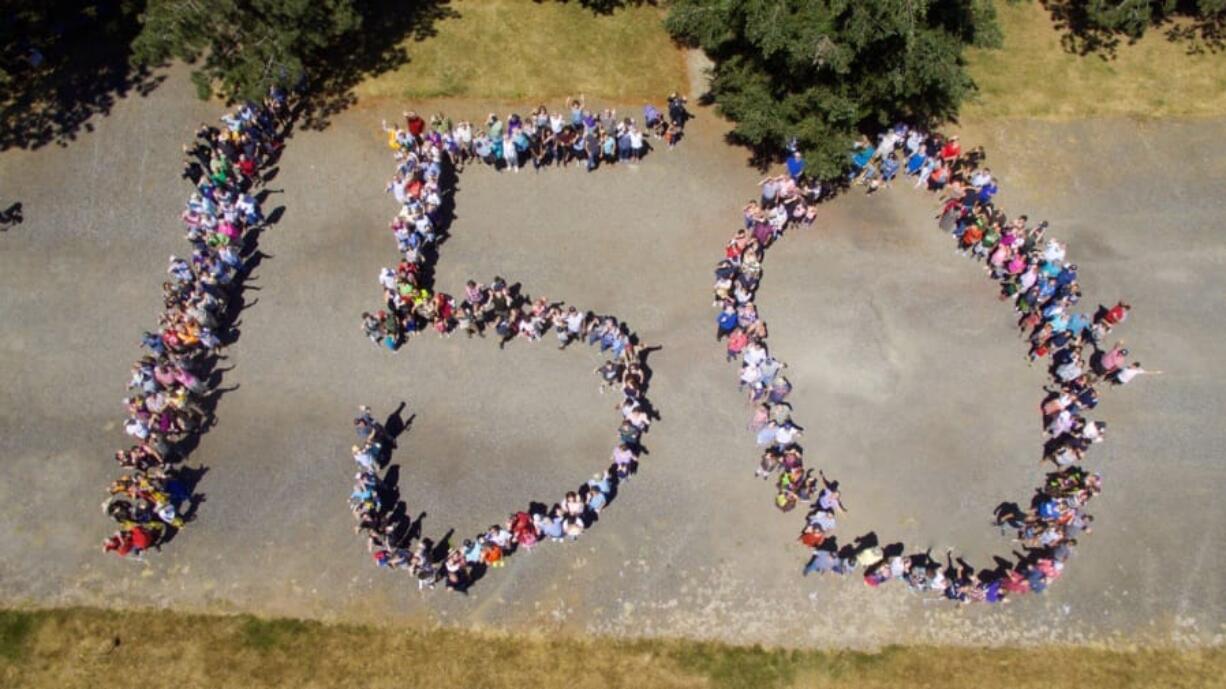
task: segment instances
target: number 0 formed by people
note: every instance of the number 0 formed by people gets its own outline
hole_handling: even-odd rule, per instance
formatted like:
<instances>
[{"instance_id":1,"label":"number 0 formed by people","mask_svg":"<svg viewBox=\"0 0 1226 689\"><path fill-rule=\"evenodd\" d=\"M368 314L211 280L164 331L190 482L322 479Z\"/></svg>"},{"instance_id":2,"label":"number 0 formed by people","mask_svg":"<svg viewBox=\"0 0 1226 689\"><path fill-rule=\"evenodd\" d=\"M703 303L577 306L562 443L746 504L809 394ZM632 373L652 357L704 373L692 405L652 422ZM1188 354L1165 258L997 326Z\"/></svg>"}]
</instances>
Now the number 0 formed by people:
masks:
<instances>
[{"instance_id":1,"label":"number 0 formed by people","mask_svg":"<svg viewBox=\"0 0 1226 689\"><path fill-rule=\"evenodd\" d=\"M897 579L912 589L961 602L999 603L1026 593L1040 593L1061 574L1079 535L1090 532L1092 517L1085 512L1087 502L1101 491L1101 477L1080 466L1087 450L1104 439L1106 424L1084 418L1098 403L1098 384L1122 385L1144 372L1139 363L1128 364L1122 343L1105 349L1106 336L1126 318L1129 306L1122 302L1089 316L1076 308L1081 296L1077 267L1066 260L1064 244L1046 236L1047 224L1029 225L1025 216L1010 220L994 203L997 181L979 166L983 149L964 154L957 138L900 125L881 134L876 146L865 139L851 151L851 181L872 191L896 181L899 176L942 196L938 228L950 234L961 254L984 263L1004 302L1014 305L1020 330L1030 338L1029 360L1048 364L1052 383L1040 406L1043 423L1042 461L1056 465L1035 492L1028 510L1007 502L995 510L997 526L1015 531L1027 552L1017 560L996 556L997 569L978 572L952 550L934 557L928 552L906 553L902 543L882 548L871 534L840 546L834 534L839 514L846 511L838 483L805 467L800 426L793 421L788 398L793 388L782 374L784 366L767 348L767 328L755 306L765 252L788 231L801 231L815 223L814 205L822 199L821 187L805 179L802 154L792 150L785 173L762 180L760 199L744 207L743 224L730 239L715 270L716 340L726 339L727 359L739 363L739 381L753 407L749 426L764 449L756 474L775 483L775 506L786 513L807 502L799 542L811 551L802 573L858 574L870 588Z\"/></svg>"}]
</instances>

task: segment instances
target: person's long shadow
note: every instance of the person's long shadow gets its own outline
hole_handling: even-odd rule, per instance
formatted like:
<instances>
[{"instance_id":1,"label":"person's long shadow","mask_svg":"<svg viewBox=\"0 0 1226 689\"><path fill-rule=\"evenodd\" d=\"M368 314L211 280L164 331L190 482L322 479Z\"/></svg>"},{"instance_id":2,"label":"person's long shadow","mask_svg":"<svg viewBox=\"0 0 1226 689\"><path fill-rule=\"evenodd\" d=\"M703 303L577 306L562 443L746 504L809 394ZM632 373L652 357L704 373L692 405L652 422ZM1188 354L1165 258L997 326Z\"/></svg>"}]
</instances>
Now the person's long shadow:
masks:
<instances>
[{"instance_id":1,"label":"person's long shadow","mask_svg":"<svg viewBox=\"0 0 1226 689\"><path fill-rule=\"evenodd\" d=\"M394 453L400 446L399 438L410 429L416 417L415 413L404 419L402 414L408 403L402 401L396 409L388 415L381 429L384 442L377 464L383 470L376 487L381 508L377 521L391 535L387 540L389 549L398 551L399 559L406 558L414 551L413 542L421 542L435 569L441 569L453 548L454 529L449 529L441 538L432 539L425 536L425 519L428 515L424 510L415 518L411 517L400 492L401 466L392 461ZM603 479L607 486L603 510L612 505L618 497L621 484L625 479L619 478L617 464L610 465L593 480ZM658 420L661 416L647 400L651 375L646 362L647 355L662 348L657 346L640 350L639 363L644 370L644 379L641 403L645 411ZM487 574L488 568L483 562L469 563L467 576L449 587L464 594ZM546 515L558 507L557 502L552 509L542 502L530 501L526 513L533 515ZM599 521L600 511L588 508L582 516L585 530ZM585 481L575 491L586 503L594 488L591 482ZM641 456L649 453L640 438L634 445L636 454ZM637 459L631 463L627 477L637 474L639 463ZM515 545L504 555L509 556L519 551L522 546ZM471 542L466 540L463 544L466 550Z\"/></svg>"},{"instance_id":2,"label":"person's long shadow","mask_svg":"<svg viewBox=\"0 0 1226 689\"><path fill-rule=\"evenodd\" d=\"M216 367L225 357L215 351L199 358L193 371L199 379L205 381L208 392L201 396L197 405L201 417L195 429L171 445L169 473L172 499L185 524L194 520L201 504L205 502L207 494L198 491L196 487L210 468L204 465L188 467L185 462L200 443L204 434L217 425L215 411L220 399L226 394L239 388L238 384L225 388L221 387L226 373L234 369L233 365L223 368ZM252 287L248 284L255 278L254 271L265 260L273 257L259 250L259 240L262 233L282 219L286 207L282 206L276 209L261 223L249 229L244 237L240 255L244 260L225 290L227 296L226 307L219 319L219 338L225 347L233 345L241 334L236 326L241 313L258 301L246 302L244 292ZM166 544L173 540L179 530L170 527L160 544Z\"/></svg>"},{"instance_id":3,"label":"person's long shadow","mask_svg":"<svg viewBox=\"0 0 1226 689\"><path fill-rule=\"evenodd\" d=\"M384 471L378 482L377 489L382 507L378 520L389 532L388 547L400 551L406 558L413 550L414 541L422 543L432 563L439 565L445 560L452 547L451 542L455 529L449 529L440 539L430 539L423 534L427 512L423 511L413 518L400 494L401 465L391 462L398 445L397 439L410 429L416 418L416 413L405 419L402 415L407 403L402 401L395 411L388 415L382 427L382 437L385 442L378 464ZM483 567L478 570L474 569L465 583L455 589L464 593L485 571Z\"/></svg>"},{"instance_id":4,"label":"person's long shadow","mask_svg":"<svg viewBox=\"0 0 1226 689\"><path fill-rule=\"evenodd\" d=\"M459 190L459 178L452 164L445 157L439 177L440 205L435 209L431 219L435 234L434 242L425 247L422 252L424 259L420 267L419 277L423 288L434 292L435 268L439 260L441 247L449 239L451 226L456 218L456 200Z\"/></svg>"},{"instance_id":5,"label":"person's long shadow","mask_svg":"<svg viewBox=\"0 0 1226 689\"><path fill-rule=\"evenodd\" d=\"M415 413L407 419L402 418L402 414L408 403L402 401L395 411L388 415L383 425L385 437L389 439L394 447L395 441L401 434L409 428L416 417Z\"/></svg>"},{"instance_id":6,"label":"person's long shadow","mask_svg":"<svg viewBox=\"0 0 1226 689\"><path fill-rule=\"evenodd\" d=\"M23 205L21 202L16 202L0 212L0 231L5 231L24 222Z\"/></svg>"}]
</instances>

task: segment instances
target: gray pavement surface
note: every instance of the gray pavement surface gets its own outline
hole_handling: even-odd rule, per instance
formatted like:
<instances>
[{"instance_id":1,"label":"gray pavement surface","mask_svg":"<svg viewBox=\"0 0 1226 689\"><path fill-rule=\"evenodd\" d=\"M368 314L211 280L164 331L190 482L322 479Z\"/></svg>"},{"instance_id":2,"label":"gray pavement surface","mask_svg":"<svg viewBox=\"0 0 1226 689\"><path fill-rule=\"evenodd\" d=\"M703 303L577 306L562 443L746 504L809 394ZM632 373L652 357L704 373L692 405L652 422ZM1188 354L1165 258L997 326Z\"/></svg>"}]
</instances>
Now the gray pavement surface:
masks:
<instances>
[{"instance_id":1,"label":"gray pavement surface","mask_svg":"<svg viewBox=\"0 0 1226 689\"><path fill-rule=\"evenodd\" d=\"M596 356L588 350L420 337L396 355L374 348L359 333L358 314L378 303L377 271L395 258L387 226L395 205L382 191L392 165L377 124L408 104L359 105L322 132L297 132L286 150L265 211L284 205L283 219L260 239L266 254L228 362L217 427L204 437L191 462L208 466L198 518L161 552L140 563L103 555L97 546L110 527L98 507L117 470L109 456L123 444L120 402L141 331L153 325L167 256L186 250L177 216L189 188L178 177L179 148L199 122L220 115L178 73L147 98L129 98L69 147L0 153L0 202L23 201L26 223L0 235L0 594L3 604L149 606L423 625L706 638L800 646L873 646L890 643L1220 643L1226 633L1226 530L1222 356L1225 241L1222 235L1225 121L1004 123L965 128L964 141L986 145L1005 209L1048 219L1080 266L1088 303L1130 299L1135 311L1120 333L1144 364L1168 372L1107 393L1098 415L1110 423L1109 441L1090 455L1108 483L1092 509L1098 520L1062 579L1048 593L999 608L962 609L910 595L898 585L872 592L857 579L799 577L806 553L794 542L803 516L776 512L769 487L752 477L757 455L734 374L713 338L710 272L759 176L722 137L727 127L705 108L677 151L659 151L637 168L462 175L451 239L442 247L437 285L457 293L465 278L502 275L529 291L619 316L661 350L651 356L653 400L660 410L643 467L582 541L517 555L464 596L419 593L409 578L374 568L344 506L352 472L350 418L360 402L386 414L403 401L415 418L396 455L403 497L431 535L471 534L533 499L556 499L606 464L617 421L611 399L597 393ZM851 512L840 527L843 538L874 530L884 542L965 550L977 563L1012 547L989 523L996 503L1026 500L1039 480L1041 370L1028 367L1009 312L975 264L959 256L933 223L933 198L904 186L869 197L854 192L822 209L816 228L787 236L769 255L759 303L797 390L793 399L810 459L840 481ZM456 116L483 116L488 103L448 103Z\"/></svg>"}]
</instances>

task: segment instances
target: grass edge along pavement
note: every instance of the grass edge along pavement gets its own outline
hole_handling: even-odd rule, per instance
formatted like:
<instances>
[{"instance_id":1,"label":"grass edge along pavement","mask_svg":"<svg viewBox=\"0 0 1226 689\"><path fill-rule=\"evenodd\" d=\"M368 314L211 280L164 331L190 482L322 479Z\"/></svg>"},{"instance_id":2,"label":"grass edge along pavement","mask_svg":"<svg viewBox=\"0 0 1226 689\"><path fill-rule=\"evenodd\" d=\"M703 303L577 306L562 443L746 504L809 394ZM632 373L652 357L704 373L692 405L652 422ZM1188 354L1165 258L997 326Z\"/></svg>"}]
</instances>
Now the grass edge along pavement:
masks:
<instances>
[{"instance_id":1,"label":"grass edge along pavement","mask_svg":"<svg viewBox=\"0 0 1226 689\"><path fill-rule=\"evenodd\" d=\"M651 3L619 3L600 13L587 2L529 2L525 0L454 0L447 5L455 14L436 23L434 36L420 40L408 39L401 44L411 60L392 70L367 79L354 90L362 102L399 102L446 98L475 98L510 103L551 101L582 93L596 99L632 104L672 90L685 91L688 83L685 51L677 47L663 25L664 9Z\"/></svg>"},{"instance_id":2,"label":"grass edge along pavement","mask_svg":"<svg viewBox=\"0 0 1226 689\"><path fill-rule=\"evenodd\" d=\"M219 388L225 372L217 367L223 349L237 340L238 330L231 328L247 305L244 284L266 256L258 250L259 234L279 221L282 208L264 217L259 207L266 194L252 194L263 185L263 173L280 159L285 139L292 135L293 117L284 91L272 90L263 106L248 102L220 118L225 129L204 125L197 131L193 146L185 146L184 176L195 187L182 216L192 250L189 261L171 255L168 280L162 284L164 309L156 330L144 332L141 345L148 353L133 366L124 429L138 444L116 453L116 462L130 471L111 483L103 511L120 525L118 531L103 541L103 551L140 558L147 549L162 549L195 514L205 495L194 492L207 467L186 468L183 464L215 421L213 410L226 390Z\"/></svg>"},{"instance_id":3,"label":"grass edge along pavement","mask_svg":"<svg viewBox=\"0 0 1226 689\"><path fill-rule=\"evenodd\" d=\"M397 166L386 190L394 193L400 209L390 226L396 238L401 260L395 269L381 270L386 310L363 314L363 329L374 345L397 352L407 336L432 328L443 337L462 326L470 339L494 320L501 347L521 335L534 342L554 328L561 350L576 340L612 353L613 358L593 371L602 376L602 388L619 386L624 396L620 409L623 419L610 466L550 508L544 503L531 502L526 511L513 512L504 526L496 522L487 532L463 541L462 549L450 546L451 530L436 544L421 536L421 521L414 524L399 500L399 489L379 474L380 467L389 467L396 436L404 429L398 411L388 419L389 432L375 423L366 407L356 423L362 445L352 447L359 470L349 504L378 566L407 570L418 579L418 588L433 587L441 577L449 589L462 592L521 548L529 550L544 540L576 539L599 519L600 511L616 498L620 485L637 472L639 459L646 451L640 440L656 412L646 397L651 374L645 358L649 352L625 323L611 316L564 308L564 302L535 301L498 277L490 289L468 280L460 308L449 294L433 290L439 246L447 239L454 210L458 174L455 160L500 165L505 157L492 151L484 158L472 152L473 142L460 140L445 128L449 118L434 116L428 130L423 119L406 112L405 128L384 126ZM521 149L507 139L509 166L518 173L520 160L533 144L534 167L547 157L551 165L559 165L575 156L560 145L547 150L539 138ZM680 133L689 112L670 100L669 118ZM588 173L610 164L597 149L600 161L593 166L589 149ZM630 142L634 129L629 118L622 138ZM542 116L531 115L537 127L549 129ZM648 133L657 126L645 115ZM654 113L664 128L664 113ZM523 312L530 304L531 318Z\"/></svg>"},{"instance_id":4,"label":"grass edge along pavement","mask_svg":"<svg viewBox=\"0 0 1226 689\"><path fill-rule=\"evenodd\" d=\"M1195 44L1170 38L1155 28L1136 41L1120 45L1114 56L1093 54L1079 55L1062 45L1065 32L1042 2L994 2L1004 44L996 49L970 47L965 54L967 71L978 87L960 108L958 119L967 125L1013 119L1067 120L1098 117L1146 120L1171 117L1214 117L1226 114L1226 59L1211 50L1197 50ZM1172 27L1185 22L1177 19Z\"/></svg>"},{"instance_id":5,"label":"grass edge along pavement","mask_svg":"<svg viewBox=\"0 0 1226 689\"><path fill-rule=\"evenodd\" d=\"M943 689L980 689L984 687L1110 689L1149 687L1185 689L1226 686L1226 648L1043 646L1016 648L889 646L875 651L767 649L679 639L652 640L558 635L549 631L510 633L345 624L240 615L199 615L160 610L115 611L89 608L0 610L0 687L31 689L95 687L102 677L174 677L175 687L293 688L327 686L373 689L421 686L442 680L451 686L546 689L581 686L788 689L939 687Z\"/></svg>"},{"instance_id":6,"label":"grass edge along pavement","mask_svg":"<svg viewBox=\"0 0 1226 689\"><path fill-rule=\"evenodd\" d=\"M863 583L875 588L886 581L904 579L915 592L935 592L958 602L1006 603L1013 594L1040 593L1060 576L1077 540L1068 532L1089 534L1091 518L1081 510L1101 489L1101 477L1080 468L1084 452L1103 439L1106 425L1080 416L1098 403L1093 385L1104 381L1120 386L1146 370L1127 363L1127 349L1103 350L1104 340L1128 315L1123 302L1112 308L1101 306L1093 317L1071 312L1081 296L1076 266L1065 260L1065 245L1046 235L1046 224L1016 227L991 201L997 191L995 179L978 168L982 151L963 152L957 138L897 126L881 135L878 150L865 142L852 151L852 179L867 184L871 193L903 171L903 180L916 175L919 186L950 195L938 215L940 230L954 234L963 255L985 260L985 271L1000 284L1000 301L1012 300L1021 331L1028 332L1030 362L1050 360L1051 387L1040 404L1045 435L1041 458L1058 466L1035 491L1027 512L1014 503L1002 503L995 511L998 526L1015 528L1026 552L992 557L996 568L977 571L950 548L944 564L926 551L905 555L904 543L881 546L874 531L839 547L834 532L837 513L844 510L837 484L804 468L800 431L785 400L792 387L782 375L783 364L768 354L766 325L754 306L766 251L790 227L811 226L813 205L823 200L821 188L803 187L803 165L789 165L788 174L766 179L761 199L745 208L742 228L725 247L725 257L716 267L717 340L728 337L727 360L741 359L741 387L756 406L750 429L767 448L756 475L767 480L778 470L776 507L787 513L803 500L810 503L800 541L813 552L803 574L813 571L847 574L863 568ZM1082 360L1081 349L1092 345L1096 354ZM903 151L905 168L895 160L895 148ZM989 243L985 232L992 232L996 239ZM1119 363L1103 364L1112 355Z\"/></svg>"}]
</instances>

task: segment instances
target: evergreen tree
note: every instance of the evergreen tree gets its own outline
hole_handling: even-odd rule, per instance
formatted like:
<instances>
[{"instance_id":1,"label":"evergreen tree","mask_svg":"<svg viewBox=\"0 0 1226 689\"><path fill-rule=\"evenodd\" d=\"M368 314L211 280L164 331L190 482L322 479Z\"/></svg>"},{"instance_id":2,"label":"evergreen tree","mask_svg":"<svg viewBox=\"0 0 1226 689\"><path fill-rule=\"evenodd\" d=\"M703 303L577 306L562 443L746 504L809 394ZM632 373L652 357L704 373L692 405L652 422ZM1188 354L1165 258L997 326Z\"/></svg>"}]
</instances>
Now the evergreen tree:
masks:
<instances>
[{"instance_id":1,"label":"evergreen tree","mask_svg":"<svg viewBox=\"0 0 1226 689\"><path fill-rule=\"evenodd\" d=\"M1223 29L1226 25L1226 0L1047 0L1044 5L1066 32L1064 42L1068 49L1083 54L1095 52L1111 55L1119 45L1121 36L1135 42L1151 27L1179 17L1191 20L1179 26L1172 25L1168 33L1169 38L1195 41L1198 36L1218 48L1222 47Z\"/></svg>"},{"instance_id":2,"label":"evergreen tree","mask_svg":"<svg viewBox=\"0 0 1226 689\"><path fill-rule=\"evenodd\" d=\"M705 50L715 63L711 92L721 112L736 122L733 137L753 147L761 157L776 155L793 136L805 151L811 173L828 179L840 175L847 167L847 153L855 133L887 125L899 119L929 123L951 117L974 86L964 69L961 49L968 44L995 46L1000 39L991 0L674 0L665 24L675 37Z\"/></svg>"},{"instance_id":3,"label":"evergreen tree","mask_svg":"<svg viewBox=\"0 0 1226 689\"><path fill-rule=\"evenodd\" d=\"M326 57L327 52L342 47L342 39L357 30L362 20L353 0L148 0L143 16L143 30L133 43L134 59L145 64L158 64L170 58L178 58L198 65L192 76L202 99L216 93L229 98L259 98L273 84L288 86L295 84L304 76L308 62Z\"/></svg>"}]
</instances>

